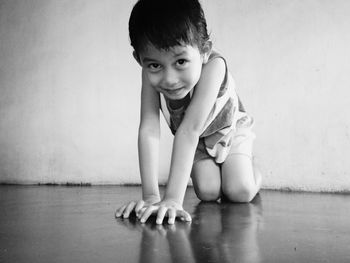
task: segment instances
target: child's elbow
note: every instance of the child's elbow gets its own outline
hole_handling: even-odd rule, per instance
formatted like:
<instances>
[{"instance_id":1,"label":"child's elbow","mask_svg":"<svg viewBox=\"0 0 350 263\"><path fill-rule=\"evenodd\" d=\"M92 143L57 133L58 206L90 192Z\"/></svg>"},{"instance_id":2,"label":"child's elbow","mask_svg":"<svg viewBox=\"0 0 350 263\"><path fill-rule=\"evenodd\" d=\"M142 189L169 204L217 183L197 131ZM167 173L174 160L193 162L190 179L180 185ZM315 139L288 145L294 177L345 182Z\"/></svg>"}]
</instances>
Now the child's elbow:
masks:
<instances>
[{"instance_id":1,"label":"child's elbow","mask_svg":"<svg viewBox=\"0 0 350 263\"><path fill-rule=\"evenodd\" d=\"M180 134L190 138L199 139L200 133L201 132L199 128L194 125L188 126L182 125L184 126L180 126L177 131L176 134L180 135Z\"/></svg>"},{"instance_id":2,"label":"child's elbow","mask_svg":"<svg viewBox=\"0 0 350 263\"><path fill-rule=\"evenodd\" d=\"M144 125L140 125L138 131L139 137L160 137L160 129L159 127Z\"/></svg>"}]
</instances>

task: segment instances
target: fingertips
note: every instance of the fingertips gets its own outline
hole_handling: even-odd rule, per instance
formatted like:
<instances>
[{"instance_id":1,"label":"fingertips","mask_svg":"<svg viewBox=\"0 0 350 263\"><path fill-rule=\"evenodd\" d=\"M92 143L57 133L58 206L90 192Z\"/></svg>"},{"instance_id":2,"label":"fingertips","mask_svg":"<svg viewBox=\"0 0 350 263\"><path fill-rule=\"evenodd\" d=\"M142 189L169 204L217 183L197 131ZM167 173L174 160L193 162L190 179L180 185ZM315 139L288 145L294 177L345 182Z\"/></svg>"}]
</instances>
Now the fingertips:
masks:
<instances>
[{"instance_id":1,"label":"fingertips","mask_svg":"<svg viewBox=\"0 0 350 263\"><path fill-rule=\"evenodd\" d=\"M184 211L179 211L178 215L179 215L181 220L184 221L188 222L192 221L192 219L190 215L190 214L183 210Z\"/></svg>"},{"instance_id":2,"label":"fingertips","mask_svg":"<svg viewBox=\"0 0 350 263\"><path fill-rule=\"evenodd\" d=\"M140 211L143 207L145 202L142 200L141 200L136 204L135 209L136 214L139 214Z\"/></svg>"},{"instance_id":3,"label":"fingertips","mask_svg":"<svg viewBox=\"0 0 350 263\"><path fill-rule=\"evenodd\" d=\"M188 222L191 222L192 220L191 216L189 215L191 214L186 213L184 217L184 220Z\"/></svg>"},{"instance_id":4,"label":"fingertips","mask_svg":"<svg viewBox=\"0 0 350 263\"><path fill-rule=\"evenodd\" d=\"M127 206L125 210L124 209L123 218L128 218L131 212L134 208L135 206L135 202L130 202Z\"/></svg>"},{"instance_id":5,"label":"fingertips","mask_svg":"<svg viewBox=\"0 0 350 263\"><path fill-rule=\"evenodd\" d=\"M156 221L156 224L162 224L163 222L163 220L167 211L167 208L165 207L160 207L158 213Z\"/></svg>"},{"instance_id":6,"label":"fingertips","mask_svg":"<svg viewBox=\"0 0 350 263\"><path fill-rule=\"evenodd\" d=\"M125 211L126 205L123 205L122 207L116 210L115 215L116 218L121 217L121 214L122 216L124 209Z\"/></svg>"},{"instance_id":7,"label":"fingertips","mask_svg":"<svg viewBox=\"0 0 350 263\"><path fill-rule=\"evenodd\" d=\"M141 208L136 214L137 218L140 219L145 212L147 208L145 207Z\"/></svg>"},{"instance_id":8,"label":"fingertips","mask_svg":"<svg viewBox=\"0 0 350 263\"><path fill-rule=\"evenodd\" d=\"M145 223L151 214L152 214L154 210L155 209L151 206L147 208L142 215L140 219L141 224L142 223Z\"/></svg>"},{"instance_id":9,"label":"fingertips","mask_svg":"<svg viewBox=\"0 0 350 263\"><path fill-rule=\"evenodd\" d=\"M171 209L168 210L168 224L174 224L175 222L176 214L175 210L171 208Z\"/></svg>"}]
</instances>

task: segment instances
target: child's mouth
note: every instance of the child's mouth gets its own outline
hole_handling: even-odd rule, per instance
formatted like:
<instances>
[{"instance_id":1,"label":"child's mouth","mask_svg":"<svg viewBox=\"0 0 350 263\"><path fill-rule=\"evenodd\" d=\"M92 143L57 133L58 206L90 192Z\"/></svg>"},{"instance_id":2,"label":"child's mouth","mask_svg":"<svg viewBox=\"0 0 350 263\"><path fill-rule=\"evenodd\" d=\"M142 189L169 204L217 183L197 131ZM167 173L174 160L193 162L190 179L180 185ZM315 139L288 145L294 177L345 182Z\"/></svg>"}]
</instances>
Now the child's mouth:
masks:
<instances>
[{"instance_id":1,"label":"child's mouth","mask_svg":"<svg viewBox=\"0 0 350 263\"><path fill-rule=\"evenodd\" d=\"M181 88L171 89L163 89L166 91L164 92L171 95L175 95L179 93L183 90L183 87L179 87Z\"/></svg>"}]
</instances>

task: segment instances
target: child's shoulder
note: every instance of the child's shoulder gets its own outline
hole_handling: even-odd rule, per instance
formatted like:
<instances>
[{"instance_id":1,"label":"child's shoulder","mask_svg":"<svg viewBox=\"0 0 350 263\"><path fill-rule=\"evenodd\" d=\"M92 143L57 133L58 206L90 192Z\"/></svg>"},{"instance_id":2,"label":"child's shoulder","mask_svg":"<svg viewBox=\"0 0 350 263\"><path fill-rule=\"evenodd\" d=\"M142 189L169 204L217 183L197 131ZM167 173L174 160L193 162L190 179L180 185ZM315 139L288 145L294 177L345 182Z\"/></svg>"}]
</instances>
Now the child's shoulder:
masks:
<instances>
[{"instance_id":1,"label":"child's shoulder","mask_svg":"<svg viewBox=\"0 0 350 263\"><path fill-rule=\"evenodd\" d=\"M215 75L221 75L225 76L227 73L227 66L225 58L217 51L213 49L210 54L207 61L203 66L203 74L205 75L209 74L210 75L214 74Z\"/></svg>"},{"instance_id":2,"label":"child's shoulder","mask_svg":"<svg viewBox=\"0 0 350 263\"><path fill-rule=\"evenodd\" d=\"M205 67L208 72L213 72L214 70L214 74L218 74L222 73L226 74L227 72L227 65L226 60L223 55L219 52L217 50L213 49L210 54L207 61L204 65L203 70Z\"/></svg>"},{"instance_id":3,"label":"child's shoulder","mask_svg":"<svg viewBox=\"0 0 350 263\"><path fill-rule=\"evenodd\" d=\"M210 54L208 60L209 63L211 61L218 58L218 59L222 59L226 64L226 61L224 57L221 53L222 52L220 52L215 49L213 49Z\"/></svg>"}]
</instances>

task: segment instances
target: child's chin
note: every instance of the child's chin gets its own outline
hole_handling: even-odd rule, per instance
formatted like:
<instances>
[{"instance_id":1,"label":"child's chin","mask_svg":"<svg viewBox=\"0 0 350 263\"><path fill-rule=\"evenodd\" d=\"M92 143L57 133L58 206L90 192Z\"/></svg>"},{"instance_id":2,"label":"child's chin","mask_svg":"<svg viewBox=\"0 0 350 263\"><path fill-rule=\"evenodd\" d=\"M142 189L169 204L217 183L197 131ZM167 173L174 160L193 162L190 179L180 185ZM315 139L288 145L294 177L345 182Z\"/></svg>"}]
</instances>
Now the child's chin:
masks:
<instances>
[{"instance_id":1,"label":"child's chin","mask_svg":"<svg viewBox=\"0 0 350 263\"><path fill-rule=\"evenodd\" d=\"M166 96L167 99L172 100L181 100L186 96Z\"/></svg>"},{"instance_id":2,"label":"child's chin","mask_svg":"<svg viewBox=\"0 0 350 263\"><path fill-rule=\"evenodd\" d=\"M179 100L183 99L187 96L188 92L182 91L181 93L173 94L168 93L168 94L163 93L163 94L167 99L174 100Z\"/></svg>"}]
</instances>

